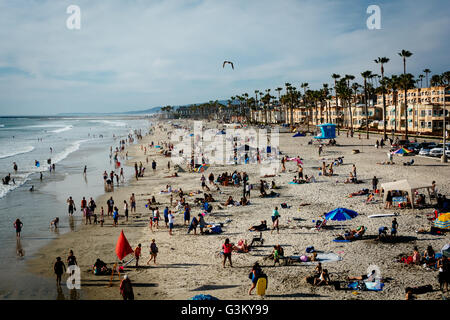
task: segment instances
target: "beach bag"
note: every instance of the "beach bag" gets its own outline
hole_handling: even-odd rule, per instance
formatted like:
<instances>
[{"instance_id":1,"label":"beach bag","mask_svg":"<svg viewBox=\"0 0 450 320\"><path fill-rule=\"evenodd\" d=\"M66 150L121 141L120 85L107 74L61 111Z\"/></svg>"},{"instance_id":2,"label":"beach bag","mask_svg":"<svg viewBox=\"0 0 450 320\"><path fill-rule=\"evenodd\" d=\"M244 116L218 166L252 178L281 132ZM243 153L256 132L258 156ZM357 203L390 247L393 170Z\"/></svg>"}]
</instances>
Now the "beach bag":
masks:
<instances>
[{"instance_id":1,"label":"beach bag","mask_svg":"<svg viewBox=\"0 0 450 320\"><path fill-rule=\"evenodd\" d=\"M281 206L282 208L286 208L289 206L285 203L282 203Z\"/></svg>"},{"instance_id":2,"label":"beach bag","mask_svg":"<svg viewBox=\"0 0 450 320\"><path fill-rule=\"evenodd\" d=\"M306 253L310 253L315 251L314 247L312 246L308 246L306 249Z\"/></svg>"}]
</instances>

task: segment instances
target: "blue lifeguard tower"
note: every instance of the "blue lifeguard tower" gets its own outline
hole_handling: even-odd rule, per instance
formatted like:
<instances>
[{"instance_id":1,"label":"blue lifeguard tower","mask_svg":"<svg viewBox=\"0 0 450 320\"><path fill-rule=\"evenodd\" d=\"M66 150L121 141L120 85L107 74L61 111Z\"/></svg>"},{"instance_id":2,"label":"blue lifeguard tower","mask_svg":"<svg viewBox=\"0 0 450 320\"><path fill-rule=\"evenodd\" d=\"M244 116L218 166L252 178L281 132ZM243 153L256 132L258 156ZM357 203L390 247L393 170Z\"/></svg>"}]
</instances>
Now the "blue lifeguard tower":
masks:
<instances>
[{"instance_id":1,"label":"blue lifeguard tower","mask_svg":"<svg viewBox=\"0 0 450 320\"><path fill-rule=\"evenodd\" d=\"M321 131L320 135L313 137L316 139L332 139L336 138L336 131L335 133L336 126L335 124L327 123L325 124L316 125Z\"/></svg>"}]
</instances>

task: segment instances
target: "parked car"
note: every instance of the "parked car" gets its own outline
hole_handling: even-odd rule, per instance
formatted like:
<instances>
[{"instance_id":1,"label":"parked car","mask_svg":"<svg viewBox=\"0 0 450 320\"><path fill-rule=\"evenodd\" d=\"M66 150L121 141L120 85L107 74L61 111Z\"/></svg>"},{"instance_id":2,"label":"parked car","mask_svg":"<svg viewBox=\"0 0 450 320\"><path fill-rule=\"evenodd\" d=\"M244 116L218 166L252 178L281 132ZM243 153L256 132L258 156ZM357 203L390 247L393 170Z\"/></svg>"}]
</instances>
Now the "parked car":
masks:
<instances>
[{"instance_id":1,"label":"parked car","mask_svg":"<svg viewBox=\"0 0 450 320\"><path fill-rule=\"evenodd\" d=\"M419 152L418 154L422 156L429 156L430 154L431 149L422 147Z\"/></svg>"},{"instance_id":2,"label":"parked car","mask_svg":"<svg viewBox=\"0 0 450 320\"><path fill-rule=\"evenodd\" d=\"M438 157L443 155L443 144L439 144L438 147L431 149L429 155L434 157ZM450 144L446 144L445 151L446 155L450 155Z\"/></svg>"}]
</instances>

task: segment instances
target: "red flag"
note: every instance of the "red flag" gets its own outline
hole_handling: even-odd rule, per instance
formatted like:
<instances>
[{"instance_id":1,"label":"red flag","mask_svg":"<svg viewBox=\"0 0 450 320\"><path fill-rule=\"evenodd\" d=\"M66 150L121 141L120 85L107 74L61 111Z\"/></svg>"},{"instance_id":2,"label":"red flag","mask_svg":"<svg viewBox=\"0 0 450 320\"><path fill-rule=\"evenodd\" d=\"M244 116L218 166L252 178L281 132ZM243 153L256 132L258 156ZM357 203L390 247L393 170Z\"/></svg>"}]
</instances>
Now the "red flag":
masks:
<instances>
[{"instance_id":1,"label":"red flag","mask_svg":"<svg viewBox=\"0 0 450 320\"><path fill-rule=\"evenodd\" d=\"M115 249L118 258L121 260L126 256L129 254L134 252L124 234L122 230L117 242L116 247L116 251Z\"/></svg>"}]
</instances>

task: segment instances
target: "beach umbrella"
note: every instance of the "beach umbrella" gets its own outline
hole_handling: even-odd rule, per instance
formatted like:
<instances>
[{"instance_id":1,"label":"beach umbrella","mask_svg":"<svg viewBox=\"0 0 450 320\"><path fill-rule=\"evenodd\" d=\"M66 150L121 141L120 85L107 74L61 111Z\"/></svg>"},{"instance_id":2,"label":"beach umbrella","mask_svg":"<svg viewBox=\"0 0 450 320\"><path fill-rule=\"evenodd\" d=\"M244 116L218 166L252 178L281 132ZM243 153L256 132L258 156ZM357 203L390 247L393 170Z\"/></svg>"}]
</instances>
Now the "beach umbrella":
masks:
<instances>
[{"instance_id":1,"label":"beach umbrella","mask_svg":"<svg viewBox=\"0 0 450 320\"><path fill-rule=\"evenodd\" d=\"M403 147L401 148L400 148L393 152L395 154L404 154L411 153L412 151L407 149Z\"/></svg>"},{"instance_id":2,"label":"beach umbrella","mask_svg":"<svg viewBox=\"0 0 450 320\"><path fill-rule=\"evenodd\" d=\"M450 212L442 214L434 221L434 225L436 228L445 229L450 229Z\"/></svg>"},{"instance_id":3,"label":"beach umbrella","mask_svg":"<svg viewBox=\"0 0 450 320\"><path fill-rule=\"evenodd\" d=\"M327 220L331 220L340 221L350 220L358 215L358 213L352 210L351 210L344 208L338 208L329 212L325 215L325 219Z\"/></svg>"}]
</instances>

